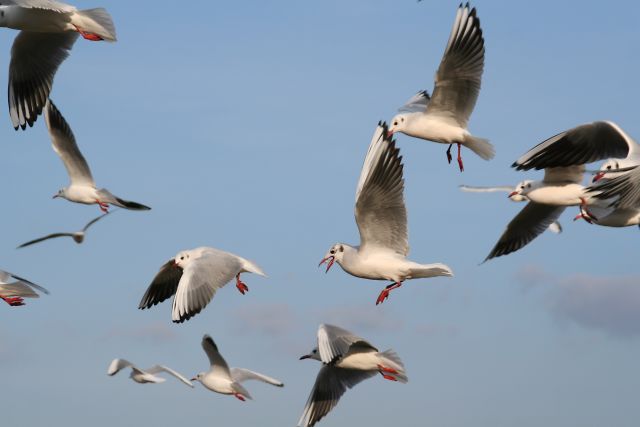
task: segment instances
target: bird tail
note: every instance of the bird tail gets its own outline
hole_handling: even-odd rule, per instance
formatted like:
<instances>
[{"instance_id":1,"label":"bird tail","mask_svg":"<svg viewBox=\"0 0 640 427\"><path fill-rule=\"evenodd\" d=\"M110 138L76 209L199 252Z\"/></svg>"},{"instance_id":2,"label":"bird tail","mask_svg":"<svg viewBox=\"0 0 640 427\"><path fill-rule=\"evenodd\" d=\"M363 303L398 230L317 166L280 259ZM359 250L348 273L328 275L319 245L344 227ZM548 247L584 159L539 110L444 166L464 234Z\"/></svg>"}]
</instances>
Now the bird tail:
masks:
<instances>
[{"instance_id":1,"label":"bird tail","mask_svg":"<svg viewBox=\"0 0 640 427\"><path fill-rule=\"evenodd\" d=\"M435 263L433 264L416 264L411 267L411 278L426 278L433 277L442 276L453 277L453 271L447 265L440 263Z\"/></svg>"},{"instance_id":2,"label":"bird tail","mask_svg":"<svg viewBox=\"0 0 640 427\"><path fill-rule=\"evenodd\" d=\"M136 202L124 200L117 197L115 197L116 202L117 201L116 205L121 207L124 208L132 210L151 210L151 208L145 205Z\"/></svg>"},{"instance_id":3,"label":"bird tail","mask_svg":"<svg viewBox=\"0 0 640 427\"><path fill-rule=\"evenodd\" d=\"M244 259L242 259L243 265L242 267L245 271L260 275L260 276L267 277L267 276L261 268L254 263L248 260Z\"/></svg>"},{"instance_id":4,"label":"bird tail","mask_svg":"<svg viewBox=\"0 0 640 427\"><path fill-rule=\"evenodd\" d=\"M95 8L77 11L72 20L72 24L76 25L81 30L86 33L94 34L105 40L114 42L117 41L115 27L113 21L109 13L103 8Z\"/></svg>"},{"instance_id":5,"label":"bird tail","mask_svg":"<svg viewBox=\"0 0 640 427\"><path fill-rule=\"evenodd\" d=\"M492 144L490 144L488 139L481 138L470 135L466 135L464 139L464 145L469 148L482 158L485 160L491 160L495 155L495 150Z\"/></svg>"},{"instance_id":6,"label":"bird tail","mask_svg":"<svg viewBox=\"0 0 640 427\"><path fill-rule=\"evenodd\" d=\"M243 396L248 399L252 400L252 398L248 391L239 383L235 382L233 382L231 386L234 391L235 392Z\"/></svg>"},{"instance_id":7,"label":"bird tail","mask_svg":"<svg viewBox=\"0 0 640 427\"><path fill-rule=\"evenodd\" d=\"M385 360L385 366L391 368L395 369L398 373L389 373L385 372L385 374L392 376L397 380L403 383L408 383L408 378L405 371L404 365L400 358L394 350L390 349L380 353L381 358Z\"/></svg>"}]
</instances>

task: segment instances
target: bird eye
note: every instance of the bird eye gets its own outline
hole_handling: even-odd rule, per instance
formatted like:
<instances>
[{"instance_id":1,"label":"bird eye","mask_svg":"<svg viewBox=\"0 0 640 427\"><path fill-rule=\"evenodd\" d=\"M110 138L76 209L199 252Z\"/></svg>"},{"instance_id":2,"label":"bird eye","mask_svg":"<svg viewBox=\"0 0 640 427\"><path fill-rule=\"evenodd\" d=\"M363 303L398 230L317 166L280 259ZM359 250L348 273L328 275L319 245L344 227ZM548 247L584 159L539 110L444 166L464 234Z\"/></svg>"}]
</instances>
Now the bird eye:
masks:
<instances>
[{"instance_id":1,"label":"bird eye","mask_svg":"<svg viewBox=\"0 0 640 427\"><path fill-rule=\"evenodd\" d=\"M183 260L184 260L184 256L181 256L180 259Z\"/></svg>"},{"instance_id":2,"label":"bird eye","mask_svg":"<svg viewBox=\"0 0 640 427\"><path fill-rule=\"evenodd\" d=\"M317 349L316 351L315 349L311 352L315 354L316 352L317 354Z\"/></svg>"},{"instance_id":3,"label":"bird eye","mask_svg":"<svg viewBox=\"0 0 640 427\"><path fill-rule=\"evenodd\" d=\"M394 126L397 126L398 124L398 123L396 120L394 123Z\"/></svg>"},{"instance_id":4,"label":"bird eye","mask_svg":"<svg viewBox=\"0 0 640 427\"><path fill-rule=\"evenodd\" d=\"M523 185L522 184L521 189L525 189L525 186Z\"/></svg>"},{"instance_id":5,"label":"bird eye","mask_svg":"<svg viewBox=\"0 0 640 427\"><path fill-rule=\"evenodd\" d=\"M611 165L609 165L605 168L608 170L611 170Z\"/></svg>"},{"instance_id":6,"label":"bird eye","mask_svg":"<svg viewBox=\"0 0 640 427\"><path fill-rule=\"evenodd\" d=\"M335 254L335 250L332 249L330 252L330 254Z\"/></svg>"}]
</instances>

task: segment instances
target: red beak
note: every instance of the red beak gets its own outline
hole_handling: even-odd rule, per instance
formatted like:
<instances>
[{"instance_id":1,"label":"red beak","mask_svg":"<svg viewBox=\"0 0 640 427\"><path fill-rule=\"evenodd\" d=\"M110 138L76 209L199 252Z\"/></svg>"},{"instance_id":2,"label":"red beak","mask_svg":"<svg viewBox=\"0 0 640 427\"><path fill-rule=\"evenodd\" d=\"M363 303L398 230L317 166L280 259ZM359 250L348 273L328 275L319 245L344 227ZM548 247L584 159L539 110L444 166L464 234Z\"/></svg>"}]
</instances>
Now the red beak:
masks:
<instances>
[{"instance_id":1,"label":"red beak","mask_svg":"<svg viewBox=\"0 0 640 427\"><path fill-rule=\"evenodd\" d=\"M516 191L512 191L514 192L509 193L508 198L510 198L516 195L518 195L518 192Z\"/></svg>"},{"instance_id":2,"label":"red beak","mask_svg":"<svg viewBox=\"0 0 640 427\"><path fill-rule=\"evenodd\" d=\"M319 264L318 267L319 267L328 261L328 264L325 273L327 273L332 266L335 261L335 257L333 256L328 256L330 257L323 258Z\"/></svg>"},{"instance_id":3,"label":"red beak","mask_svg":"<svg viewBox=\"0 0 640 427\"><path fill-rule=\"evenodd\" d=\"M592 182L594 182L594 183L598 181L602 178L604 177L605 173L603 172L599 172L593 177Z\"/></svg>"}]
</instances>

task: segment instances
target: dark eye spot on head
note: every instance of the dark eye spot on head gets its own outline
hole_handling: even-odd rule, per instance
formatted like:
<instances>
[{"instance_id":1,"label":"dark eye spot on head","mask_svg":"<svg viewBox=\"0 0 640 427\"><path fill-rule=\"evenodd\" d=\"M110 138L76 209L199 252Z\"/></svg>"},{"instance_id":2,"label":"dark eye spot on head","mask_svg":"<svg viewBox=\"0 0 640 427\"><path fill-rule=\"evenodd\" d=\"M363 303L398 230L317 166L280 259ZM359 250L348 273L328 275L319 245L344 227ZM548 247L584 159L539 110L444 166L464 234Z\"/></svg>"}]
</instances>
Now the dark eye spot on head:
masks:
<instances>
[{"instance_id":1,"label":"dark eye spot on head","mask_svg":"<svg viewBox=\"0 0 640 427\"><path fill-rule=\"evenodd\" d=\"M529 188L531 188L531 184L530 183L526 186Z\"/></svg>"},{"instance_id":2,"label":"dark eye spot on head","mask_svg":"<svg viewBox=\"0 0 640 427\"><path fill-rule=\"evenodd\" d=\"M404 118L401 118L401 122L404 122Z\"/></svg>"},{"instance_id":3,"label":"dark eye spot on head","mask_svg":"<svg viewBox=\"0 0 640 427\"><path fill-rule=\"evenodd\" d=\"M342 246L340 246L339 250L340 252L344 252L344 247Z\"/></svg>"},{"instance_id":4,"label":"dark eye spot on head","mask_svg":"<svg viewBox=\"0 0 640 427\"><path fill-rule=\"evenodd\" d=\"M181 256L180 259L183 260L184 260L184 256Z\"/></svg>"},{"instance_id":5,"label":"dark eye spot on head","mask_svg":"<svg viewBox=\"0 0 640 427\"><path fill-rule=\"evenodd\" d=\"M335 254L335 250L333 249L331 249L330 252L330 254Z\"/></svg>"},{"instance_id":6,"label":"dark eye spot on head","mask_svg":"<svg viewBox=\"0 0 640 427\"><path fill-rule=\"evenodd\" d=\"M394 123L394 126L397 126L398 124L398 123L396 120Z\"/></svg>"},{"instance_id":7,"label":"dark eye spot on head","mask_svg":"<svg viewBox=\"0 0 640 427\"><path fill-rule=\"evenodd\" d=\"M611 170L611 165L609 165L605 168L607 168L607 170Z\"/></svg>"}]
</instances>

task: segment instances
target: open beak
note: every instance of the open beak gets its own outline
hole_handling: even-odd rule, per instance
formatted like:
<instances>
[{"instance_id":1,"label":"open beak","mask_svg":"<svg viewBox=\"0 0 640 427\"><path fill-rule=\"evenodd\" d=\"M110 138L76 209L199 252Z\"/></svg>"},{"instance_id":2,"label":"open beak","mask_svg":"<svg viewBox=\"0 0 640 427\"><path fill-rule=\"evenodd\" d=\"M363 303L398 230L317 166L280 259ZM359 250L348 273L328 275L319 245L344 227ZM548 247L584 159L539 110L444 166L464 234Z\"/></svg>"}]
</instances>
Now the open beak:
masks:
<instances>
[{"instance_id":1,"label":"open beak","mask_svg":"<svg viewBox=\"0 0 640 427\"><path fill-rule=\"evenodd\" d=\"M393 136L394 132L393 130L388 130L387 133L387 138L391 138Z\"/></svg>"},{"instance_id":2,"label":"open beak","mask_svg":"<svg viewBox=\"0 0 640 427\"><path fill-rule=\"evenodd\" d=\"M197 381L197 377L194 377L189 380L191 381Z\"/></svg>"},{"instance_id":3,"label":"open beak","mask_svg":"<svg viewBox=\"0 0 640 427\"><path fill-rule=\"evenodd\" d=\"M325 273L327 273L332 266L335 261L335 257L333 256L329 256L327 257L322 259L318 266L319 267L325 263L326 262L328 262L327 267Z\"/></svg>"},{"instance_id":4,"label":"open beak","mask_svg":"<svg viewBox=\"0 0 640 427\"><path fill-rule=\"evenodd\" d=\"M518 192L516 191L514 191L508 194L508 198L510 198L516 195L518 195Z\"/></svg>"},{"instance_id":5,"label":"open beak","mask_svg":"<svg viewBox=\"0 0 640 427\"><path fill-rule=\"evenodd\" d=\"M312 357L309 355L303 355L305 356L302 356L298 359L300 360L302 360L307 359Z\"/></svg>"},{"instance_id":6,"label":"open beak","mask_svg":"<svg viewBox=\"0 0 640 427\"><path fill-rule=\"evenodd\" d=\"M603 172L599 172L593 177L592 182L594 183L598 181L604 177L605 173Z\"/></svg>"},{"instance_id":7,"label":"open beak","mask_svg":"<svg viewBox=\"0 0 640 427\"><path fill-rule=\"evenodd\" d=\"M59 196L60 195L57 194L53 195L52 199L58 198Z\"/></svg>"}]
</instances>

